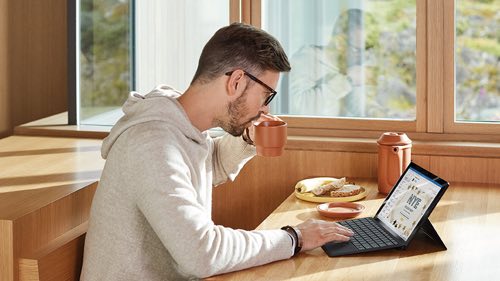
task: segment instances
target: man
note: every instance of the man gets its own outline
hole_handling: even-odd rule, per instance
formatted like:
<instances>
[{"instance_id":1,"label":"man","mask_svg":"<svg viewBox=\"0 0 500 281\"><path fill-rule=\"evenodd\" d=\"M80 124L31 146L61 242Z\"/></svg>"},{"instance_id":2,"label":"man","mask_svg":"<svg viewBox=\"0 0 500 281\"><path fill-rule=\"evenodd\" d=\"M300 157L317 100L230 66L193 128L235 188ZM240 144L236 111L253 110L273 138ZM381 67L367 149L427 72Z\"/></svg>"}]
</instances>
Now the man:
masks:
<instances>
[{"instance_id":1,"label":"man","mask_svg":"<svg viewBox=\"0 0 500 281\"><path fill-rule=\"evenodd\" d=\"M274 118L261 114L268 112L268 105L274 95L280 72L291 70L287 58L281 46L272 36L254 27L242 24L233 24L217 31L204 48L200 58L198 68L190 86L182 95L168 86L161 86L144 97L134 92L123 107L125 114L117 123L103 143L102 154L107 160L92 206L88 232L86 238L82 280L171 280L200 278L255 266L290 257L302 250L313 249L331 240L346 241L353 235L351 231L335 223L312 220L284 230L250 231L236 230L213 224L211 217L211 188L229 179L233 180L245 163L255 155L255 147L250 144L253 133L252 121ZM208 136L207 129L220 127L230 134L213 139ZM249 126L250 135L244 134Z\"/></svg>"}]
</instances>

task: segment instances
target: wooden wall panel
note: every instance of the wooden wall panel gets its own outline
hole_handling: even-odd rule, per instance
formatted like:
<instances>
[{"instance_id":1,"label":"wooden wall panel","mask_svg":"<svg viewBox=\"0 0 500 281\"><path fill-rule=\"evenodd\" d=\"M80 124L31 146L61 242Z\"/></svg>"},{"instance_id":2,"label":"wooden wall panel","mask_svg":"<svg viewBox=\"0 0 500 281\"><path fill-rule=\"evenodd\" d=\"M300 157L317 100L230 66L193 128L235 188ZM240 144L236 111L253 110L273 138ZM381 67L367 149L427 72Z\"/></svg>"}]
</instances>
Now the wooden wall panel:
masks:
<instances>
[{"instance_id":1,"label":"wooden wall panel","mask_svg":"<svg viewBox=\"0 0 500 281\"><path fill-rule=\"evenodd\" d=\"M430 165L430 156L424 155L412 155L412 161L416 163L418 165L430 171L431 170Z\"/></svg>"},{"instance_id":2,"label":"wooden wall panel","mask_svg":"<svg viewBox=\"0 0 500 281\"><path fill-rule=\"evenodd\" d=\"M8 0L0 0L0 138L4 137L10 133L12 129L10 117L8 87L8 43L8 10L7 8L8 4Z\"/></svg>"},{"instance_id":3,"label":"wooden wall panel","mask_svg":"<svg viewBox=\"0 0 500 281\"><path fill-rule=\"evenodd\" d=\"M79 280L82 266L85 236L88 227L86 222L73 230L67 232L56 239L61 241L53 241L45 246L42 251L36 251L32 256L22 257L19 258L19 281L30 280L64 280L68 281L75 280Z\"/></svg>"},{"instance_id":4,"label":"wooden wall panel","mask_svg":"<svg viewBox=\"0 0 500 281\"><path fill-rule=\"evenodd\" d=\"M344 176L350 178L375 178L377 171L377 154L365 153L305 151L286 150L284 156L273 158L256 157L249 162L234 182L226 183L214 189L213 204L213 218L217 223L237 228L251 229L255 227L287 197L293 192L296 182L304 178L321 176L340 177Z\"/></svg>"},{"instance_id":5,"label":"wooden wall panel","mask_svg":"<svg viewBox=\"0 0 500 281\"><path fill-rule=\"evenodd\" d=\"M284 156L273 158L254 157L244 168L234 182L228 182L214 189L213 204L213 218L216 223L235 228L253 229L258 225L293 192L296 182L303 178L322 176L340 177L345 176L350 180L358 178L377 178L377 153L360 153L286 150ZM456 182L500 183L500 159L490 158L455 157L420 155L413 154L411 159L416 163L436 174L448 181Z\"/></svg>"},{"instance_id":6,"label":"wooden wall panel","mask_svg":"<svg viewBox=\"0 0 500 281\"><path fill-rule=\"evenodd\" d=\"M500 183L500 159L492 158L455 157L449 157L437 156L431 158L431 169L437 174L448 181L465 182L490 183Z\"/></svg>"},{"instance_id":7,"label":"wooden wall panel","mask_svg":"<svg viewBox=\"0 0 500 281\"><path fill-rule=\"evenodd\" d=\"M18 0L14 1L0 0L0 137L11 134L13 127L25 123L62 112L67 110L67 69L66 0Z\"/></svg>"},{"instance_id":8,"label":"wooden wall panel","mask_svg":"<svg viewBox=\"0 0 500 281\"><path fill-rule=\"evenodd\" d=\"M8 221L4 221L0 220L0 280L14 280L14 264L13 255L14 249L13 247L12 222Z\"/></svg>"},{"instance_id":9,"label":"wooden wall panel","mask_svg":"<svg viewBox=\"0 0 500 281\"><path fill-rule=\"evenodd\" d=\"M33 252L70 230L86 222L89 218L91 202L97 187L97 182L85 187L57 201L15 220L14 224L15 242L15 246L19 251L17 254L21 257L31 256Z\"/></svg>"}]
</instances>

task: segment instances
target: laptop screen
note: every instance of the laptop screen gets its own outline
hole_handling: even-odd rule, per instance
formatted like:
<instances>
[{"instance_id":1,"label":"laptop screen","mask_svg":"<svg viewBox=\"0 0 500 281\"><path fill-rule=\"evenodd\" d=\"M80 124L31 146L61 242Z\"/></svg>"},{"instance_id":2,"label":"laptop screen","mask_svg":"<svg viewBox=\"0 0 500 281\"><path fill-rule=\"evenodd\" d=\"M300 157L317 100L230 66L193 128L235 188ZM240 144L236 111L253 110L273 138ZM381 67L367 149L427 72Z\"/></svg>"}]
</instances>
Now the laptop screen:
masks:
<instances>
[{"instance_id":1,"label":"laptop screen","mask_svg":"<svg viewBox=\"0 0 500 281\"><path fill-rule=\"evenodd\" d=\"M404 174L384 202L383 206L379 211L376 216L388 228L400 236L406 242L418 224L440 192L443 186L415 168L414 165L410 165Z\"/></svg>"}]
</instances>

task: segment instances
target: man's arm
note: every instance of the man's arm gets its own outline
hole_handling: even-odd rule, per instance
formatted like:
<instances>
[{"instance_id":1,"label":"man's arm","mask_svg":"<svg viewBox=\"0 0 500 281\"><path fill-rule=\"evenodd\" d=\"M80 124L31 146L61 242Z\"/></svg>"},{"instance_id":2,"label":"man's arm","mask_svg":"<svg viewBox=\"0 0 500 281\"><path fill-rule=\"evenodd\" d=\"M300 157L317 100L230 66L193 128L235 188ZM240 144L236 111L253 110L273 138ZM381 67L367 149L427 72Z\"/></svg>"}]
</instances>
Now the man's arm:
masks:
<instances>
[{"instance_id":1,"label":"man's arm","mask_svg":"<svg viewBox=\"0 0 500 281\"><path fill-rule=\"evenodd\" d=\"M213 139L212 166L213 180L212 184L215 186L223 183L229 179L233 181L243 167L256 153L255 147L245 142L242 137L236 137L226 134L223 136Z\"/></svg>"},{"instance_id":2,"label":"man's arm","mask_svg":"<svg viewBox=\"0 0 500 281\"><path fill-rule=\"evenodd\" d=\"M134 147L131 157L149 165L136 167L133 171L133 176L141 185L141 189L137 196L137 206L165 247L184 273L202 278L209 276L251 267L291 257L294 252L288 234L282 230L251 231L237 230L215 225L210 217L210 210L205 206L199 203L198 196L204 193L208 187L204 182L199 186L193 186L189 166L182 160L183 156L179 149L171 145L145 141L141 146ZM154 157L151 157L151 151L155 151ZM155 136L156 139L164 137Z\"/></svg>"}]
</instances>

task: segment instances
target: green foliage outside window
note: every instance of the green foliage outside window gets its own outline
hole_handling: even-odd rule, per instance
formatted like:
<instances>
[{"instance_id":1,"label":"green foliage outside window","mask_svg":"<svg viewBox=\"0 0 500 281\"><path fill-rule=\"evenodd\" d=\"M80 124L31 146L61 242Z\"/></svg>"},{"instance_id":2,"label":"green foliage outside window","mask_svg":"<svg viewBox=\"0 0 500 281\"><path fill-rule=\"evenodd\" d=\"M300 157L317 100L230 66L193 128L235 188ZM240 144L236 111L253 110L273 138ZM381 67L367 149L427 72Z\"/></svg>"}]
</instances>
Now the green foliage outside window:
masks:
<instances>
[{"instance_id":1,"label":"green foliage outside window","mask_svg":"<svg viewBox=\"0 0 500 281\"><path fill-rule=\"evenodd\" d=\"M80 32L81 39L80 46L80 88L81 120L121 106L127 97L131 86L131 66L130 43L131 38L130 25L130 1L110 0L81 0L80 19L81 19Z\"/></svg>"},{"instance_id":2,"label":"green foliage outside window","mask_svg":"<svg viewBox=\"0 0 500 281\"><path fill-rule=\"evenodd\" d=\"M462 121L500 121L500 0L460 0L455 3L457 7L456 16L456 43L455 47L456 73L456 119Z\"/></svg>"}]
</instances>

